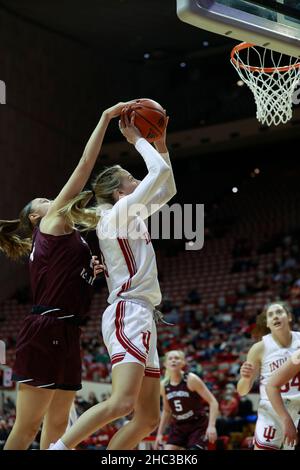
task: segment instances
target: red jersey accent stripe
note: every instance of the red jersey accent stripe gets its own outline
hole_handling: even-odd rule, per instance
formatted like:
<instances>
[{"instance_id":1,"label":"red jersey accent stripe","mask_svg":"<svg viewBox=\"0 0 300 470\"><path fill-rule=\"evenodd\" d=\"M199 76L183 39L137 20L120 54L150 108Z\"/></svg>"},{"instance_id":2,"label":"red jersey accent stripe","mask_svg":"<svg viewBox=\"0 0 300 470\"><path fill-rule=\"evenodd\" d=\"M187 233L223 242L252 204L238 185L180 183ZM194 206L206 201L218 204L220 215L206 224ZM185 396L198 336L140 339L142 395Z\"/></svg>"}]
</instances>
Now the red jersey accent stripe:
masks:
<instances>
[{"instance_id":1,"label":"red jersey accent stripe","mask_svg":"<svg viewBox=\"0 0 300 470\"><path fill-rule=\"evenodd\" d=\"M145 376L149 377L160 378L160 372L156 372L148 371L146 368L145 370Z\"/></svg>"},{"instance_id":2,"label":"red jersey accent stripe","mask_svg":"<svg viewBox=\"0 0 300 470\"><path fill-rule=\"evenodd\" d=\"M125 260L130 277L129 278L122 286L120 291L119 291L117 295L120 296L121 294L129 289L131 285L131 279L137 271L136 265L135 261L134 256L130 247L127 239L117 238L120 247Z\"/></svg>"},{"instance_id":3,"label":"red jersey accent stripe","mask_svg":"<svg viewBox=\"0 0 300 470\"><path fill-rule=\"evenodd\" d=\"M115 324L116 328L116 336L121 345L134 357L140 361L145 364L146 360L146 355L139 350L126 336L124 332L124 328L125 306L125 301L121 301L117 304Z\"/></svg>"},{"instance_id":4,"label":"red jersey accent stripe","mask_svg":"<svg viewBox=\"0 0 300 470\"><path fill-rule=\"evenodd\" d=\"M126 246L127 251L132 263L134 271L134 275L137 271L137 269L136 262L134 256L134 255L130 246L129 241L128 239L123 239L124 243L125 248Z\"/></svg>"},{"instance_id":5,"label":"red jersey accent stripe","mask_svg":"<svg viewBox=\"0 0 300 470\"><path fill-rule=\"evenodd\" d=\"M112 365L116 364L116 363L120 362L124 359L125 355L125 354L121 355L120 355L112 357L111 361Z\"/></svg>"},{"instance_id":6,"label":"red jersey accent stripe","mask_svg":"<svg viewBox=\"0 0 300 470\"><path fill-rule=\"evenodd\" d=\"M255 445L259 448L267 450L280 450L279 447L274 446L272 445L264 444L259 442L256 436L255 437Z\"/></svg>"},{"instance_id":7,"label":"red jersey accent stripe","mask_svg":"<svg viewBox=\"0 0 300 470\"><path fill-rule=\"evenodd\" d=\"M127 248L125 239L117 238L119 244L123 255L125 259L126 263L130 276L131 278L135 274L134 263L133 263L129 253L128 250L128 246Z\"/></svg>"},{"instance_id":8,"label":"red jersey accent stripe","mask_svg":"<svg viewBox=\"0 0 300 470\"><path fill-rule=\"evenodd\" d=\"M130 346L132 350L135 350L137 354L138 354L142 357L147 358L147 355L138 349L138 347L133 344L125 334L124 326L125 312L126 305L125 301L122 301L121 312L121 318L122 326L121 333L124 338L124 341Z\"/></svg>"},{"instance_id":9,"label":"red jersey accent stripe","mask_svg":"<svg viewBox=\"0 0 300 470\"><path fill-rule=\"evenodd\" d=\"M118 356L125 356L125 352L121 352L119 353L114 354L110 357L114 358Z\"/></svg>"}]
</instances>

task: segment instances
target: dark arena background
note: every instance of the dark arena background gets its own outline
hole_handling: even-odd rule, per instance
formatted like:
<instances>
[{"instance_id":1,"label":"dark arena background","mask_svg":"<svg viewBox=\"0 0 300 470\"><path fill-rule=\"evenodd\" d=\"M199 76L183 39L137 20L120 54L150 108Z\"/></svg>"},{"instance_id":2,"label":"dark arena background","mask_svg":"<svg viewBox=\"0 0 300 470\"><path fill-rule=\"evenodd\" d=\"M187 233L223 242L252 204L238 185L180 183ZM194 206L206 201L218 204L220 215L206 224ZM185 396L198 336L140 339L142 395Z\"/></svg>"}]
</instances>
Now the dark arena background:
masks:
<instances>
[{"instance_id":1,"label":"dark arena background","mask_svg":"<svg viewBox=\"0 0 300 470\"><path fill-rule=\"evenodd\" d=\"M257 122L255 103L249 88L241 82L230 62L230 51L238 41L185 24L176 16L176 0L84 0L0 0L0 78L1 82L0 129L1 186L0 219L15 219L27 202L37 197L53 198L59 192L80 159L83 149L103 110L120 101L146 97L161 103L170 118L167 141L178 191L171 203L186 204L204 204L204 244L201 250L185 250L186 239L174 239L172 229L170 239L153 240L163 299L160 307L166 321L175 325L158 324L158 350L163 374L165 352L172 350L185 351L188 371L200 376L219 403L219 413L216 423L218 439L208 450L252 450L259 395L257 380L248 396L240 397L236 389L241 367L251 346L257 339L253 333L256 317L270 301L282 300L289 304L294 316L293 331L299 331L300 321L300 109L295 102L292 120L284 125L268 127ZM27 261L13 262L0 254L0 339L6 344L6 360L0 367L0 445L2 449L15 421L16 407L16 383L11 380L11 369L14 362L16 340L23 318L30 310L32 304ZM78 416L93 405L106 399L111 394L111 362L101 335L101 316L107 305L108 291L103 273L96 280L86 323L82 328L82 360L83 388L77 393L74 412ZM145 176L145 168L137 153L122 137L115 119L109 126L93 175L105 166L121 163L140 179ZM105 450L112 436L131 416L108 424L76 447L85 450ZM156 435L156 431L140 442L138 449L152 449ZM86 235L94 254L99 256L98 242L94 232ZM39 433L29 449L39 449Z\"/></svg>"}]
</instances>

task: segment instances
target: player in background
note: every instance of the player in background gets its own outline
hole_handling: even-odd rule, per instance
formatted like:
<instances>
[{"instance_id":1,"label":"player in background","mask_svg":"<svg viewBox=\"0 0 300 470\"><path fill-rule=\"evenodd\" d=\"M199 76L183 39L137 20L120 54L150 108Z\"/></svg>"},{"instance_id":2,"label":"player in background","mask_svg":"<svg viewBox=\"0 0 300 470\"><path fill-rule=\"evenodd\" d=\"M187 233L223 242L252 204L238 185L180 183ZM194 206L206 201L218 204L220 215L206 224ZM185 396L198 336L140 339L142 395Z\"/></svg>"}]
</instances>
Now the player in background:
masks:
<instances>
[{"instance_id":1,"label":"player in background","mask_svg":"<svg viewBox=\"0 0 300 470\"><path fill-rule=\"evenodd\" d=\"M97 211L98 217L92 226L96 226L109 293L108 301L110 305L104 312L102 320L102 334L112 362L112 395L108 400L96 405L85 412L62 438L52 446L50 450L65 450L73 448L84 439L109 422L129 414L133 411L133 418L114 435L109 444L108 449L120 450L134 449L142 439L151 433L158 425L160 412L159 407L160 403L159 382L160 373L159 362L156 346L157 340L156 326L154 321L155 307L161 303L161 293L158 281L155 253L144 220L163 206L176 194L176 188L166 143L166 132L155 144L156 149L143 138L134 124L135 113L132 112L130 122L125 109L120 129L127 141L135 146L145 162L148 172L143 180L139 181L127 171L118 165L108 168L98 176L93 185L98 206ZM72 218L72 207L69 214Z\"/></svg>"},{"instance_id":2,"label":"player in background","mask_svg":"<svg viewBox=\"0 0 300 470\"><path fill-rule=\"evenodd\" d=\"M161 395L163 399L163 408L154 448L157 449L163 444L163 436L166 428L171 422L167 443L163 449L167 450L196 449L201 449L206 450L208 442L215 443L217 436L215 424L219 409L218 402L200 378L196 374L183 372L186 365L184 353L181 351L170 351L166 354L164 363L166 370L165 376L161 384ZM209 406L209 418L208 418L201 399L203 399Z\"/></svg>"},{"instance_id":3,"label":"player in background","mask_svg":"<svg viewBox=\"0 0 300 470\"><path fill-rule=\"evenodd\" d=\"M288 446L294 447L298 441L298 433L295 421L293 418L293 413L290 413L281 395L281 389L286 387L292 381L297 382L299 394L300 395L300 341L298 347L298 348L286 362L277 370L271 376L266 386L267 395L274 409L278 415L281 421L283 429L284 441ZM300 412L300 396L298 398L298 408Z\"/></svg>"},{"instance_id":4,"label":"player in background","mask_svg":"<svg viewBox=\"0 0 300 470\"><path fill-rule=\"evenodd\" d=\"M68 423L69 413L76 391L81 388L80 325L89 306L90 291L94 276L102 267L94 268L99 262L93 257L87 244L66 214L61 212L62 207L81 192L91 173L99 153L108 124L112 118L119 116L126 103L119 103L103 112L99 122L87 143L80 161L65 186L53 201L43 198L35 198L21 211L19 219L11 221L0 221L0 250L13 260L29 254L30 281L34 305L24 320L16 343L16 359L13 369L13 377L18 383L16 410L16 420L4 448L6 450L25 450L31 445L43 421L40 445L41 449L45 449L64 432ZM85 194L85 202L92 197Z\"/></svg>"},{"instance_id":5,"label":"player in background","mask_svg":"<svg viewBox=\"0 0 300 470\"><path fill-rule=\"evenodd\" d=\"M260 376L260 400L258 408L258 417L255 432L254 450L278 450L283 447L287 450L292 450L294 446L285 443L283 426L267 395L266 386L268 381L279 367L286 362L291 355L296 351L300 344L300 333L295 331L291 331L292 315L286 306L280 302L275 302L266 306L264 310L257 318L257 330L263 335L261 340L252 346L248 353L246 362L241 367L241 377L237 385L238 393L243 396L249 393L257 376ZM292 417L294 423L296 426L299 419L300 387L299 376L296 376L281 389L281 395L284 402Z\"/></svg>"}]
</instances>

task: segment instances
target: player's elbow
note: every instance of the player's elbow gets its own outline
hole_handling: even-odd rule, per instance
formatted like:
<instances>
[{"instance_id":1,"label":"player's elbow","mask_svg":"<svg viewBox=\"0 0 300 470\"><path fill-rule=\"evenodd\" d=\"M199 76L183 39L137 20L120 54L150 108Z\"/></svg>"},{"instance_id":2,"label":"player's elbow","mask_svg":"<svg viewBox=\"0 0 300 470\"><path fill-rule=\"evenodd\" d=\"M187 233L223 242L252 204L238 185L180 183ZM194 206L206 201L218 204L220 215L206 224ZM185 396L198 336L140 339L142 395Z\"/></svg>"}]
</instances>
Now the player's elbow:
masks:
<instances>
[{"instance_id":1,"label":"player's elbow","mask_svg":"<svg viewBox=\"0 0 300 470\"><path fill-rule=\"evenodd\" d=\"M162 161L160 166L159 173L161 176L166 178L167 179L170 175L172 170L171 169L171 168L166 162Z\"/></svg>"},{"instance_id":2,"label":"player's elbow","mask_svg":"<svg viewBox=\"0 0 300 470\"><path fill-rule=\"evenodd\" d=\"M175 183L175 181L173 185L173 186L170 192L170 198L174 197L177 193L177 189Z\"/></svg>"},{"instance_id":3,"label":"player's elbow","mask_svg":"<svg viewBox=\"0 0 300 470\"><path fill-rule=\"evenodd\" d=\"M276 392L274 393L279 392L280 388L280 386L271 382L270 382L266 384L266 392L269 398L274 392Z\"/></svg>"},{"instance_id":4,"label":"player's elbow","mask_svg":"<svg viewBox=\"0 0 300 470\"><path fill-rule=\"evenodd\" d=\"M238 382L237 387L237 391L239 395L240 396L242 396L240 397L247 395L249 391L249 387L246 387L244 383Z\"/></svg>"},{"instance_id":5,"label":"player's elbow","mask_svg":"<svg viewBox=\"0 0 300 470\"><path fill-rule=\"evenodd\" d=\"M176 188L174 189L172 188L167 191L165 199L165 203L169 201L175 196L177 192Z\"/></svg>"},{"instance_id":6,"label":"player's elbow","mask_svg":"<svg viewBox=\"0 0 300 470\"><path fill-rule=\"evenodd\" d=\"M215 397L213 397L212 404L217 412L218 410L219 412L219 404Z\"/></svg>"}]
</instances>

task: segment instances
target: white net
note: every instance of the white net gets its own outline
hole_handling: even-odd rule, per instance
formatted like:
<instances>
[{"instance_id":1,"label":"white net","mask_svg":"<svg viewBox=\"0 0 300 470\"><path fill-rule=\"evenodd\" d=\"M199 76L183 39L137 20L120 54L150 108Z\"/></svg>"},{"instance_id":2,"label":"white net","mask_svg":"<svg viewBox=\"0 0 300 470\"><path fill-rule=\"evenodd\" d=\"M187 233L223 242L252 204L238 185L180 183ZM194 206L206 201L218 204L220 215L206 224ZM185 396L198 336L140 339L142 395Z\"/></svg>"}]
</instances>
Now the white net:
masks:
<instances>
[{"instance_id":1,"label":"white net","mask_svg":"<svg viewBox=\"0 0 300 470\"><path fill-rule=\"evenodd\" d=\"M300 62L298 58L293 57L281 54L268 49L248 44L242 44L233 49L231 58L231 62L237 71L242 80L248 85L254 95L257 108L257 120L263 124L270 126L288 122L292 117L293 96L297 88L300 84Z\"/></svg>"}]
</instances>

